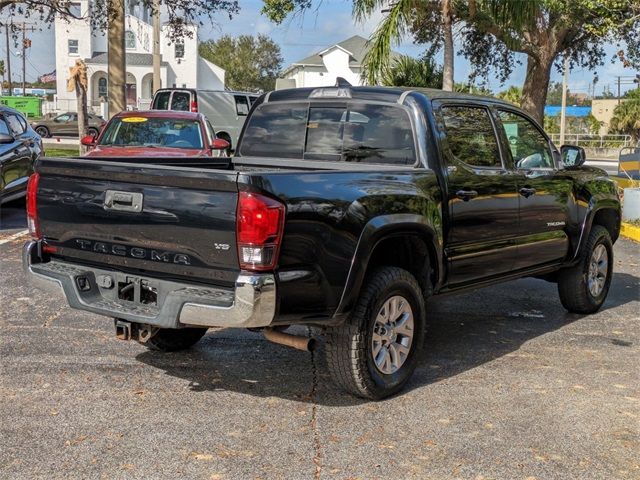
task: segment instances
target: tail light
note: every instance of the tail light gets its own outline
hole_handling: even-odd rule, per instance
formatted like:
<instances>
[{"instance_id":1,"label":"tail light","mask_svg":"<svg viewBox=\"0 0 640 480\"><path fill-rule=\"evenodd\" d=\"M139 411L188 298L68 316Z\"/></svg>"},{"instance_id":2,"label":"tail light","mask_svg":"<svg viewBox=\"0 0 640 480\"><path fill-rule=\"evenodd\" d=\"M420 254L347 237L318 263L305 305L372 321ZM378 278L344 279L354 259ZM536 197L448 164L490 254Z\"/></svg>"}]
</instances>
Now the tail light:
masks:
<instances>
[{"instance_id":1,"label":"tail light","mask_svg":"<svg viewBox=\"0 0 640 480\"><path fill-rule=\"evenodd\" d=\"M240 192L237 210L237 238L240 269L258 271L271 270L276 266L283 233L285 212L285 206L276 200L254 193Z\"/></svg>"},{"instance_id":2,"label":"tail light","mask_svg":"<svg viewBox=\"0 0 640 480\"><path fill-rule=\"evenodd\" d=\"M190 106L190 111L196 113L198 112L198 106L197 101L191 101Z\"/></svg>"},{"instance_id":3,"label":"tail light","mask_svg":"<svg viewBox=\"0 0 640 480\"><path fill-rule=\"evenodd\" d=\"M37 209L37 193L40 177L40 173L33 173L29 178L27 186L26 205L27 221L30 234L34 239L40 239L41 235Z\"/></svg>"}]
</instances>

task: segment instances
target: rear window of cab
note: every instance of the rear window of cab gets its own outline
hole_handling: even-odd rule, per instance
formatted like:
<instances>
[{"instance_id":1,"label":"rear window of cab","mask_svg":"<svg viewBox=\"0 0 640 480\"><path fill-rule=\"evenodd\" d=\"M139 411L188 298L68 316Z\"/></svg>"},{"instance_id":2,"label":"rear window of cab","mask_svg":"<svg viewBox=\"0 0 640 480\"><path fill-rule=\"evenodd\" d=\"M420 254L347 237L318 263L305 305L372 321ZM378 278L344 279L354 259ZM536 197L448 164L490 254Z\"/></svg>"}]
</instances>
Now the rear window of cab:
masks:
<instances>
[{"instance_id":1,"label":"rear window of cab","mask_svg":"<svg viewBox=\"0 0 640 480\"><path fill-rule=\"evenodd\" d=\"M284 158L323 161L348 162L410 166L416 163L414 140L409 116L406 110L399 106L370 104L350 104L343 106L301 103L278 103L260 105L250 117L239 152L245 156Z\"/></svg>"}]
</instances>

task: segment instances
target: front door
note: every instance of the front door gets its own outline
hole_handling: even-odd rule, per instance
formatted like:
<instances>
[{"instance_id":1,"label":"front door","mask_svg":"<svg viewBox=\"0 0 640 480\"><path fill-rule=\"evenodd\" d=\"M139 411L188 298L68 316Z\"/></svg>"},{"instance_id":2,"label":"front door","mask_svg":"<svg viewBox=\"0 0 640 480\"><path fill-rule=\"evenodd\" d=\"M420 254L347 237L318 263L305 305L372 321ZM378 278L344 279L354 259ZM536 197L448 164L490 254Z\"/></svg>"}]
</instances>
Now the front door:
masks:
<instances>
[{"instance_id":1,"label":"front door","mask_svg":"<svg viewBox=\"0 0 640 480\"><path fill-rule=\"evenodd\" d=\"M553 154L552 144L535 123L519 112L505 108L498 108L497 118L502 127L502 137L507 154L511 156L515 169L518 187L519 209L519 230L517 242L517 255L514 268L519 269L532 267L560 261L566 257L569 247L569 241L566 229L569 224L570 205L573 201L573 180L559 169Z\"/></svg>"},{"instance_id":2,"label":"front door","mask_svg":"<svg viewBox=\"0 0 640 480\"><path fill-rule=\"evenodd\" d=\"M449 263L449 286L459 285L502 274L511 270L515 259L515 240L518 230L518 203L515 175L503 162L494 124L489 109L480 105L446 104L437 109L440 128L443 134L442 149L447 165L447 185L450 220L445 252Z\"/></svg>"}]
</instances>

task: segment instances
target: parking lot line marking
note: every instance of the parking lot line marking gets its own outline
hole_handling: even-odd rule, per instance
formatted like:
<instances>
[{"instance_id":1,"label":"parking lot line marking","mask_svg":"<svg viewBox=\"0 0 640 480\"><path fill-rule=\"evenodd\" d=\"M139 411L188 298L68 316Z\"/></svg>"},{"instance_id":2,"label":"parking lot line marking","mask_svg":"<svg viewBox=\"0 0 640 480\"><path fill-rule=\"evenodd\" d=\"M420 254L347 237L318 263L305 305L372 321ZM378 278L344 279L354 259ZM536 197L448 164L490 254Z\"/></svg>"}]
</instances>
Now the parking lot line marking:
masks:
<instances>
[{"instance_id":1,"label":"parking lot line marking","mask_svg":"<svg viewBox=\"0 0 640 480\"><path fill-rule=\"evenodd\" d=\"M0 240L0 245L2 245L6 243L8 243L19 238L28 234L28 230L26 229L18 232L5 238Z\"/></svg>"}]
</instances>

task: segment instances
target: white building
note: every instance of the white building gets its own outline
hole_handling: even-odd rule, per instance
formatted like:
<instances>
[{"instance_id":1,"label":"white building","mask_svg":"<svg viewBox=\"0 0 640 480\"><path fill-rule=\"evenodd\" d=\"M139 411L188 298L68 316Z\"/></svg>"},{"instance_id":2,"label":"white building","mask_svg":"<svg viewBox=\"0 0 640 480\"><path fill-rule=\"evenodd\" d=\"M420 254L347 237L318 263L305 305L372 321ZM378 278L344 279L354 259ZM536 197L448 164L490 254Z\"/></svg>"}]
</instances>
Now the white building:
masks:
<instances>
[{"instance_id":1,"label":"white building","mask_svg":"<svg viewBox=\"0 0 640 480\"><path fill-rule=\"evenodd\" d=\"M365 85L362 75L362 63L367 50L367 39L357 35L326 48L289 66L283 71L282 78L293 80L296 87L317 87L334 85L337 77L343 77L353 85Z\"/></svg>"},{"instance_id":2,"label":"white building","mask_svg":"<svg viewBox=\"0 0 640 480\"><path fill-rule=\"evenodd\" d=\"M70 69L79 57L86 62L88 70L88 105L99 114L101 100L107 98L107 39L106 32L92 28L89 16L89 0L78 0L70 4L71 9L81 13L85 20L68 20L61 18L55 19L55 44L57 83L57 93L54 107L58 111L76 110L76 93L67 91L67 81ZM126 9L125 26L127 109L144 109L149 107L152 96L152 20L149 9L136 0L125 0ZM198 33L196 25L188 27L192 33L192 37L186 37L175 43L171 42L168 36L168 27L163 24L160 37L161 63L161 87L181 87L219 90L224 89L225 70L198 55Z\"/></svg>"}]
</instances>

